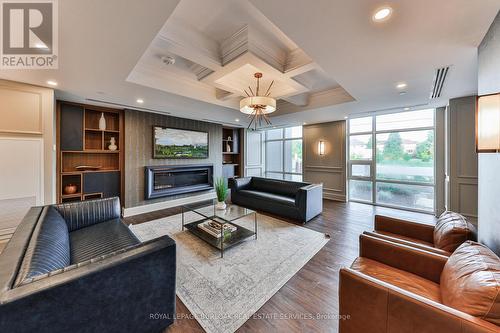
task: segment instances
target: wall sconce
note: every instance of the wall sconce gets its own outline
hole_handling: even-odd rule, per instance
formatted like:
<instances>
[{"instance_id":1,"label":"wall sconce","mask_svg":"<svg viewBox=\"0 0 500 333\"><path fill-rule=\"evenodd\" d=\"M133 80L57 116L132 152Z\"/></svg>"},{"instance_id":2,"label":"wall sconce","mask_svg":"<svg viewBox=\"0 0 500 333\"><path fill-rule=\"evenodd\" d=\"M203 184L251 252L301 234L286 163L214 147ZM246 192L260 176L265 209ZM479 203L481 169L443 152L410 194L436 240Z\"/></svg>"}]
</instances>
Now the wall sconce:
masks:
<instances>
[{"instance_id":1,"label":"wall sconce","mask_svg":"<svg viewBox=\"0 0 500 333\"><path fill-rule=\"evenodd\" d=\"M322 140L321 139L318 143L318 150L320 156L321 154L321 156L325 155L325 142Z\"/></svg>"},{"instance_id":2,"label":"wall sconce","mask_svg":"<svg viewBox=\"0 0 500 333\"><path fill-rule=\"evenodd\" d=\"M476 106L476 151L479 153L486 153L491 152L496 153L500 152L500 93L487 95L478 96Z\"/></svg>"}]
</instances>

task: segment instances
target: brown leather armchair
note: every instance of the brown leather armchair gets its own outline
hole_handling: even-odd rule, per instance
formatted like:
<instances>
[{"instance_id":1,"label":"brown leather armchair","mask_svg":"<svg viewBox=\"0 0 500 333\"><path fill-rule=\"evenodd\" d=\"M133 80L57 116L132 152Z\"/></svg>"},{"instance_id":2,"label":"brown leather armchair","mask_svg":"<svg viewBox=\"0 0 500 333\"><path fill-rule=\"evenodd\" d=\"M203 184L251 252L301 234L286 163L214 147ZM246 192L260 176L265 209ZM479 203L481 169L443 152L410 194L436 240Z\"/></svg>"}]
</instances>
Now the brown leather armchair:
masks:
<instances>
[{"instance_id":1,"label":"brown leather armchair","mask_svg":"<svg viewBox=\"0 0 500 333\"><path fill-rule=\"evenodd\" d=\"M446 294L440 280L443 270L453 270L457 263L448 263L449 257L367 235L360 235L360 257L356 259L350 268L340 269L339 295L340 293L340 315L348 318L339 322L339 333L379 333L384 332L412 333L416 332L423 333L485 333L500 332L500 327L490 322L497 314L487 313L488 321L443 304L443 298ZM475 296L452 288L447 289L446 293L453 292L458 293L457 297L465 304L472 298L473 306L465 307L470 310L478 305L498 312L498 297L491 294L495 289L495 283L485 293L475 291ZM492 253L494 264L500 266L500 260ZM464 267L469 268L471 263L465 263L458 271ZM477 249L471 248L468 252L474 254ZM485 285L479 282L475 284L481 288ZM471 277L477 280L477 275ZM459 290L464 286L458 285Z\"/></svg>"},{"instance_id":2,"label":"brown leather armchair","mask_svg":"<svg viewBox=\"0 0 500 333\"><path fill-rule=\"evenodd\" d=\"M365 234L398 243L418 248L427 251L443 255L448 256L466 240L476 240L476 231L474 226L468 222L462 215L449 211L445 211L439 218L435 226L421 223L413 222L385 216L375 215L374 232L365 232Z\"/></svg>"}]
</instances>

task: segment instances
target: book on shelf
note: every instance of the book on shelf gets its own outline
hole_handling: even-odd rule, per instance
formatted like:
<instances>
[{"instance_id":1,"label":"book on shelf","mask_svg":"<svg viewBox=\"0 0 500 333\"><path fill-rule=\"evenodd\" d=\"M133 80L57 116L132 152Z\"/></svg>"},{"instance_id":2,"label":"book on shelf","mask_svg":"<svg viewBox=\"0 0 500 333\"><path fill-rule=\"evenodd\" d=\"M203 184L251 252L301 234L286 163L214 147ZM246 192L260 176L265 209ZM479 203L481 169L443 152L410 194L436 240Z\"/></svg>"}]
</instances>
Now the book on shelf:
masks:
<instances>
[{"instance_id":1,"label":"book on shelf","mask_svg":"<svg viewBox=\"0 0 500 333\"><path fill-rule=\"evenodd\" d=\"M220 238L221 236L221 234L219 233L217 233L208 228L202 223L203 224L198 224L198 228L211 236L215 237L216 238Z\"/></svg>"},{"instance_id":2,"label":"book on shelf","mask_svg":"<svg viewBox=\"0 0 500 333\"><path fill-rule=\"evenodd\" d=\"M214 221L206 221L205 224L207 227L216 232L220 232L220 229L223 228L226 230L228 230L231 232L235 231L237 229L236 226L230 224L224 223L220 223L216 221L212 220Z\"/></svg>"}]
</instances>

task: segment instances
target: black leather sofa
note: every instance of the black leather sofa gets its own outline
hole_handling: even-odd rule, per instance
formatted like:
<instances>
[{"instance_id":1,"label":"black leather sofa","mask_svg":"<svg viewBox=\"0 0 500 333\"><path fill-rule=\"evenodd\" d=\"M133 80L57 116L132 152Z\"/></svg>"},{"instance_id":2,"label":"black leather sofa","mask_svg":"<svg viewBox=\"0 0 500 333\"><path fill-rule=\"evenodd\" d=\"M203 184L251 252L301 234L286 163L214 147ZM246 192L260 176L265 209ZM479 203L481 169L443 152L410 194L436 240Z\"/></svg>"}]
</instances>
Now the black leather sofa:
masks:
<instances>
[{"instance_id":1,"label":"black leather sofa","mask_svg":"<svg viewBox=\"0 0 500 333\"><path fill-rule=\"evenodd\" d=\"M0 332L52 332L159 332L172 323L175 311L176 244L168 235L141 243L120 219L120 204L118 198L111 198L31 208L0 255Z\"/></svg>"},{"instance_id":2,"label":"black leather sofa","mask_svg":"<svg viewBox=\"0 0 500 333\"><path fill-rule=\"evenodd\" d=\"M245 177L243 178L233 178L229 180L229 184L231 191L231 201L238 205L252 209L267 212L276 215L293 219L299 220L305 223L322 212L322 185L288 181L256 177Z\"/></svg>"}]
</instances>

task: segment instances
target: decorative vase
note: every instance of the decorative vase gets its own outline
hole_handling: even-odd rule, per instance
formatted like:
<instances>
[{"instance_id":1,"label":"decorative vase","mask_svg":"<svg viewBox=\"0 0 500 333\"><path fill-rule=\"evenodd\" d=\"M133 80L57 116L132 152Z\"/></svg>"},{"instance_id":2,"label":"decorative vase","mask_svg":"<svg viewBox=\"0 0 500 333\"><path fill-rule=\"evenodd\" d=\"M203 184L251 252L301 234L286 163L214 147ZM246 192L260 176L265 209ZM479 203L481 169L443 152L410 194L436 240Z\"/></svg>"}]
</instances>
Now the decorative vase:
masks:
<instances>
[{"instance_id":1,"label":"decorative vase","mask_svg":"<svg viewBox=\"0 0 500 333\"><path fill-rule=\"evenodd\" d=\"M229 143L226 143L226 152L231 152L231 147Z\"/></svg>"},{"instance_id":2,"label":"decorative vase","mask_svg":"<svg viewBox=\"0 0 500 333\"><path fill-rule=\"evenodd\" d=\"M113 151L117 150L118 146L117 148L116 142L114 137L111 137L110 139L110 143L108 147L109 150Z\"/></svg>"},{"instance_id":3,"label":"decorative vase","mask_svg":"<svg viewBox=\"0 0 500 333\"><path fill-rule=\"evenodd\" d=\"M104 131L105 129L106 131L106 121L104 115L104 113L101 113L101 116L99 120L99 129Z\"/></svg>"},{"instance_id":4,"label":"decorative vase","mask_svg":"<svg viewBox=\"0 0 500 333\"><path fill-rule=\"evenodd\" d=\"M77 185L73 184L69 184L64 187L64 194L73 194L77 193Z\"/></svg>"},{"instance_id":5,"label":"decorative vase","mask_svg":"<svg viewBox=\"0 0 500 333\"><path fill-rule=\"evenodd\" d=\"M219 202L219 200L215 206L216 209L219 210L225 210L226 208L226 203L223 201Z\"/></svg>"}]
</instances>

